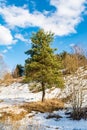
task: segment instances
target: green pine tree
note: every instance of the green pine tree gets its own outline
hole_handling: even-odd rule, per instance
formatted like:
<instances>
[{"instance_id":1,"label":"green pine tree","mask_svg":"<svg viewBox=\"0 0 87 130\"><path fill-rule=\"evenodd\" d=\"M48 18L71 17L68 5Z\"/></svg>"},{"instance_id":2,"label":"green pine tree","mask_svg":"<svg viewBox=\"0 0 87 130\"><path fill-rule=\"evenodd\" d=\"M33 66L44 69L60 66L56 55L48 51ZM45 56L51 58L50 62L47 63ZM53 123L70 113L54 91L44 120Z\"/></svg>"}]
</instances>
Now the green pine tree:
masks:
<instances>
[{"instance_id":1,"label":"green pine tree","mask_svg":"<svg viewBox=\"0 0 87 130\"><path fill-rule=\"evenodd\" d=\"M21 64L17 64L13 72L12 73L13 77L16 78L23 76L24 72L24 68Z\"/></svg>"},{"instance_id":2,"label":"green pine tree","mask_svg":"<svg viewBox=\"0 0 87 130\"><path fill-rule=\"evenodd\" d=\"M60 66L61 66L60 62L58 62L56 55L54 53L55 49L52 49L50 46L54 38L54 35L50 32L44 32L44 30L40 30L36 33L33 33L31 38L32 44L32 45L31 49L25 52L25 54L29 55L29 57L25 62L25 75L27 80L29 81L33 81L40 82L42 87L42 101L44 101L45 94L45 90L49 84L50 88L51 87L54 85L57 87L63 87L63 81L61 73L59 70Z\"/></svg>"}]
</instances>

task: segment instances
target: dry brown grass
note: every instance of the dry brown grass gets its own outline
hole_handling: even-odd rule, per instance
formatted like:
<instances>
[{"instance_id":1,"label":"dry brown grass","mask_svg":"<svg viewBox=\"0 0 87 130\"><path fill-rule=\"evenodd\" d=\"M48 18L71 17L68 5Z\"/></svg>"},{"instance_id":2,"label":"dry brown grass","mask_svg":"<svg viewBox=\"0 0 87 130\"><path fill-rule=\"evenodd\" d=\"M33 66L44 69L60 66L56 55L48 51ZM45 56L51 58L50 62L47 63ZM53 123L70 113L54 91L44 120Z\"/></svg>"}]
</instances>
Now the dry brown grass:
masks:
<instances>
[{"instance_id":1,"label":"dry brown grass","mask_svg":"<svg viewBox=\"0 0 87 130\"><path fill-rule=\"evenodd\" d=\"M20 120L25 117L25 115L28 113L23 111L18 114L10 112L1 112L0 115L1 113L0 120L1 121L5 122L3 121L10 119L12 121L16 121Z\"/></svg>"},{"instance_id":2,"label":"dry brown grass","mask_svg":"<svg viewBox=\"0 0 87 130\"><path fill-rule=\"evenodd\" d=\"M5 74L5 75L1 81L0 79L0 84L1 84L4 85L2 84L7 85L11 85L9 84L13 83L13 78L11 74L9 73Z\"/></svg>"},{"instance_id":3,"label":"dry brown grass","mask_svg":"<svg viewBox=\"0 0 87 130\"><path fill-rule=\"evenodd\" d=\"M23 80L23 77L15 78L14 79L10 73L7 73L2 80L1 78L0 80L0 84L3 85L7 86L15 82L20 82L20 84Z\"/></svg>"},{"instance_id":4,"label":"dry brown grass","mask_svg":"<svg viewBox=\"0 0 87 130\"><path fill-rule=\"evenodd\" d=\"M87 79L87 75L84 75L83 79Z\"/></svg>"},{"instance_id":5,"label":"dry brown grass","mask_svg":"<svg viewBox=\"0 0 87 130\"><path fill-rule=\"evenodd\" d=\"M44 113L45 112L51 112L55 110L63 109L64 108L64 104L61 100L55 99L48 99L50 100L46 100L43 102L40 101L36 102L26 103L20 107L24 108L29 114L31 111L36 111Z\"/></svg>"},{"instance_id":6,"label":"dry brown grass","mask_svg":"<svg viewBox=\"0 0 87 130\"><path fill-rule=\"evenodd\" d=\"M61 101L65 103L66 103L71 100L72 96L72 94L70 94L70 95L64 98L61 98Z\"/></svg>"},{"instance_id":7,"label":"dry brown grass","mask_svg":"<svg viewBox=\"0 0 87 130\"><path fill-rule=\"evenodd\" d=\"M0 103L4 102L2 101L4 100L0 99Z\"/></svg>"},{"instance_id":8,"label":"dry brown grass","mask_svg":"<svg viewBox=\"0 0 87 130\"><path fill-rule=\"evenodd\" d=\"M64 104L61 100L55 99L50 99L48 100L43 101L45 102L37 101L39 102L34 102L26 103L20 106L19 107L19 108L16 108L15 106L14 110L12 109L13 110L9 110L9 108L6 108L6 110L4 110L1 112L0 113L0 121L4 122L5 120L9 121L7 120L10 119L10 121L17 121L23 119L27 114L32 112L33 111L44 113L45 112L51 112L55 110L63 109L64 108ZM16 113L20 110L21 107L23 109L20 113ZM17 112L15 112L15 108L16 110Z\"/></svg>"}]
</instances>

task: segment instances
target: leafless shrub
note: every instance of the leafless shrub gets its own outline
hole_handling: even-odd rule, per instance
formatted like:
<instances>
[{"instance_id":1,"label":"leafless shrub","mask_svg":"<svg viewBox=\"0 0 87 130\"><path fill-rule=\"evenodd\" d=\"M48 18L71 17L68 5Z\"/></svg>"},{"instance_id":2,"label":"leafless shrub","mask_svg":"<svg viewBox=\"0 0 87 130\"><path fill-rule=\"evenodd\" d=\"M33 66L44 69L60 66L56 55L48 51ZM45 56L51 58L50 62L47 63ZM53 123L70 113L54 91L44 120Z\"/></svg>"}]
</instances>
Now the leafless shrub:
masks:
<instances>
[{"instance_id":1,"label":"leafless shrub","mask_svg":"<svg viewBox=\"0 0 87 130\"><path fill-rule=\"evenodd\" d=\"M75 74L73 75L79 77L77 78L78 82L77 84L75 83L73 82L75 81L71 81L73 85L72 88L72 93L71 102L72 108L73 112L72 110L71 115L72 119L79 120L84 117L81 115L83 114L84 116L84 112L82 108L83 102L83 88L82 81L81 77L77 74Z\"/></svg>"},{"instance_id":2,"label":"leafless shrub","mask_svg":"<svg viewBox=\"0 0 87 130\"><path fill-rule=\"evenodd\" d=\"M8 68L5 62L4 61L3 57L4 56L0 55L0 79L2 79L4 75L8 72Z\"/></svg>"}]
</instances>

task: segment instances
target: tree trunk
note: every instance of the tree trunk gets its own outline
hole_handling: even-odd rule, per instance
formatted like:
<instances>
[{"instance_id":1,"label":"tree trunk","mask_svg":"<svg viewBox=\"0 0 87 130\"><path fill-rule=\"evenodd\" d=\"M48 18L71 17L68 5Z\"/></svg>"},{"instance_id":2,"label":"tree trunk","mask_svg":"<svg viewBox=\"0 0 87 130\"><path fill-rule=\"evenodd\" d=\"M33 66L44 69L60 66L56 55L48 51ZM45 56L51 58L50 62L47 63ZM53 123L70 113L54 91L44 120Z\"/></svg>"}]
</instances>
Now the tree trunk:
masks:
<instances>
[{"instance_id":1,"label":"tree trunk","mask_svg":"<svg viewBox=\"0 0 87 130\"><path fill-rule=\"evenodd\" d=\"M45 85L42 81L42 102L44 102L45 92Z\"/></svg>"}]
</instances>

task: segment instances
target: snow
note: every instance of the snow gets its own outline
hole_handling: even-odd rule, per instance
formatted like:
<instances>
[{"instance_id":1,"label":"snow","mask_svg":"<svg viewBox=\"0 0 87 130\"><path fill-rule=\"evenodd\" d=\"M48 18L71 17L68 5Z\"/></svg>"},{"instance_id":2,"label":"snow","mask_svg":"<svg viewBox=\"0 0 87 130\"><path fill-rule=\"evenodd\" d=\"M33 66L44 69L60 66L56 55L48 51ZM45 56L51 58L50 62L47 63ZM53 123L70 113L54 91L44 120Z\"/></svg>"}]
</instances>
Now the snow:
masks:
<instances>
[{"instance_id":1,"label":"snow","mask_svg":"<svg viewBox=\"0 0 87 130\"><path fill-rule=\"evenodd\" d=\"M74 130L87 130L87 120L74 121L69 119L65 113L66 110L62 110L58 111L52 112L57 114L63 117L59 119L58 120L54 118L48 119L46 119L49 113L38 113L34 112L30 113L24 118L20 121L19 120L20 127L21 128L17 130L34 130L37 128L37 130ZM20 108L17 106L26 102L37 101L41 100L42 94L42 92L34 93L32 93L29 89L30 84L28 84L16 83L16 82L8 86L6 86L0 85L0 112L13 112L17 114L18 114L25 110ZM65 82L65 86L64 90L62 90L58 88L46 89L46 94L45 98L49 99L50 98L64 98L72 94L72 89L76 84L76 90L79 90L80 87L82 87L83 93L83 106L87 107L87 79L82 78L86 75L87 75L87 70L84 71L81 67L78 71L78 74L74 75L67 76L64 78ZM12 130L12 126L9 125L8 129L6 124L5 126L6 127L2 129L5 130ZM72 106L69 104L65 104L65 108L66 107ZM0 124L0 129L1 130L2 130L1 127L4 125ZM1 117L1 113L0 115ZM31 129L30 128L31 126Z\"/></svg>"},{"instance_id":2,"label":"snow","mask_svg":"<svg viewBox=\"0 0 87 130\"><path fill-rule=\"evenodd\" d=\"M37 101L41 100L42 94L42 92L34 93L33 93L29 90L29 86L33 83L29 84L15 83L17 82L14 83L8 86L5 86L5 87L1 85L0 88L0 100L2 100L4 101L0 103L0 109L2 106L6 106L5 107L9 105L9 106L13 105L17 105L17 104L26 102ZM83 75L87 75L87 70L83 70L82 68L79 68L78 73L74 75L70 75L65 77L64 80L65 78L65 88L62 90L58 88L47 89L46 92L45 98L49 99L52 98L65 98L71 94L72 94L72 89L75 85L75 89L78 90L81 88L83 89L83 106L87 106L87 79L85 79L84 80Z\"/></svg>"},{"instance_id":3,"label":"snow","mask_svg":"<svg viewBox=\"0 0 87 130\"><path fill-rule=\"evenodd\" d=\"M32 122L33 126L36 125L37 127L37 124L40 129L40 126L43 126L44 130L57 130L55 129L62 130L87 130L87 120L74 121L69 119L69 117L68 119L66 114L65 116L65 111L67 110L61 110L59 111L53 112L55 113L62 116L62 118L58 119L53 118L49 119L46 119L46 118L48 115L48 113L44 113L43 115L43 113L39 113L35 114L36 115L31 118L28 118L29 115L26 116L26 119L25 117L22 121L21 119L21 124L22 124L24 125L26 121L26 125L31 124Z\"/></svg>"},{"instance_id":4,"label":"snow","mask_svg":"<svg viewBox=\"0 0 87 130\"><path fill-rule=\"evenodd\" d=\"M0 108L4 106L5 107L9 105L9 106L13 105L17 105L17 104L26 102L37 101L41 100L42 96L42 92L34 93L32 93L29 89L29 84L14 83L8 86L4 87L1 86L0 89L0 100L2 100L2 102L0 104ZM52 91L50 93L48 89L46 91L46 98L52 98L56 97L57 94L60 93L60 89L57 88Z\"/></svg>"}]
</instances>

